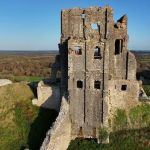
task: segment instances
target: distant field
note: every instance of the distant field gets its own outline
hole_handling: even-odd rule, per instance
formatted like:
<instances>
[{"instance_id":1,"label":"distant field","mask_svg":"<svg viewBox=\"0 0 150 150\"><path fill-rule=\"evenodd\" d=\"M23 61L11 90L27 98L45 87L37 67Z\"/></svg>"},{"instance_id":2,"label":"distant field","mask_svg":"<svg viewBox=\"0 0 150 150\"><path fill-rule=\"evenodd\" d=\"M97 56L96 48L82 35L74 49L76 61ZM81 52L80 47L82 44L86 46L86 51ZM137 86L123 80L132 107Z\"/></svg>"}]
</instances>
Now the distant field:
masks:
<instances>
[{"instance_id":1,"label":"distant field","mask_svg":"<svg viewBox=\"0 0 150 150\"><path fill-rule=\"evenodd\" d=\"M137 60L137 66L138 64L137 71L137 77L140 78L138 77L142 76L143 84L145 84L150 85L150 51L146 52L138 51L140 52L134 52L135 56Z\"/></svg>"},{"instance_id":2,"label":"distant field","mask_svg":"<svg viewBox=\"0 0 150 150\"><path fill-rule=\"evenodd\" d=\"M58 52L56 51L35 51L37 52L31 51L0 51L0 78L7 78L15 81L20 80L30 80L30 82L33 78L33 81L41 78L45 78L50 76L51 69L51 65L55 62L55 57ZM28 77L25 77L26 76Z\"/></svg>"},{"instance_id":3,"label":"distant field","mask_svg":"<svg viewBox=\"0 0 150 150\"><path fill-rule=\"evenodd\" d=\"M8 78L12 80L21 80L19 79L26 80L30 80L29 78L31 77L31 81L34 78L46 78L50 76L51 70L51 66L55 61L55 57L58 53L58 51L0 51L0 78ZM138 74L142 75L146 80L150 80L150 52L146 51L133 51L133 52L135 55L137 60L138 66L137 70Z\"/></svg>"},{"instance_id":4,"label":"distant field","mask_svg":"<svg viewBox=\"0 0 150 150\"><path fill-rule=\"evenodd\" d=\"M138 72L141 72L145 70L150 70L150 51L146 52L142 52L142 51L139 52L135 51L137 52L133 51L133 53L134 53L138 63Z\"/></svg>"},{"instance_id":5,"label":"distant field","mask_svg":"<svg viewBox=\"0 0 150 150\"><path fill-rule=\"evenodd\" d=\"M57 55L59 52L56 50L52 50L46 51L42 50L44 51L20 51L22 50L18 51L14 50L8 51L10 50L4 51L5 50L0 50L0 55L7 56L8 55L12 55L10 56L14 55L15 57L15 55L22 56L42 56L46 55L44 56L53 55Z\"/></svg>"}]
</instances>

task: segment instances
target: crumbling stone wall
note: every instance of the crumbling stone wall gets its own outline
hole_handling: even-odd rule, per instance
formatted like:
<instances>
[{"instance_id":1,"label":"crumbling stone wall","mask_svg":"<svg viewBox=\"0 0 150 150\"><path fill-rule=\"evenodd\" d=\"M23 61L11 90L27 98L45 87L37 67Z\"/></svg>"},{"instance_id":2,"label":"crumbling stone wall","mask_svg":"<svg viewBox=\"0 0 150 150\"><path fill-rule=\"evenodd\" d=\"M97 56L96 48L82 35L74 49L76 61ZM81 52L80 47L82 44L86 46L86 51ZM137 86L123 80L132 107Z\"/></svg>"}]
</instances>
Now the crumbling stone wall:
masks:
<instances>
[{"instance_id":1,"label":"crumbling stone wall","mask_svg":"<svg viewBox=\"0 0 150 150\"><path fill-rule=\"evenodd\" d=\"M38 84L37 91L37 99L33 99L32 102L33 105L35 105L46 108L51 109L53 109L59 112L60 106L60 86L58 85L51 85L51 86L47 84L44 84L43 80L42 82L41 80Z\"/></svg>"},{"instance_id":2,"label":"crumbling stone wall","mask_svg":"<svg viewBox=\"0 0 150 150\"><path fill-rule=\"evenodd\" d=\"M45 139L40 149L41 150L66 150L68 147L71 140L71 124L69 116L69 105L66 99L63 96L62 101L60 111L58 116L52 128L48 131Z\"/></svg>"}]
</instances>

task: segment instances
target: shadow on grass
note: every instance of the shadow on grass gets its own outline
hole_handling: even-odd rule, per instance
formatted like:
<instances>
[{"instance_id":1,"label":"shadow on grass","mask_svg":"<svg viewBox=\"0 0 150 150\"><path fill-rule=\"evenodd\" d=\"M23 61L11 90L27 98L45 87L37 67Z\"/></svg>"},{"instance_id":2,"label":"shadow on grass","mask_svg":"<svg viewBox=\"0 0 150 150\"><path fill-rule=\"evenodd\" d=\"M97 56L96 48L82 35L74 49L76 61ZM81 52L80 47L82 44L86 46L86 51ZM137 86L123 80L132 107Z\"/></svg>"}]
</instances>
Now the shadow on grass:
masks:
<instances>
[{"instance_id":1,"label":"shadow on grass","mask_svg":"<svg viewBox=\"0 0 150 150\"><path fill-rule=\"evenodd\" d=\"M51 110L43 108L40 108L38 116L34 121L31 126L31 127L28 138L28 145L30 150L39 150L41 145L42 145L43 142L47 132L50 128L52 125L52 124L55 120L58 114L55 110Z\"/></svg>"},{"instance_id":2,"label":"shadow on grass","mask_svg":"<svg viewBox=\"0 0 150 150\"><path fill-rule=\"evenodd\" d=\"M37 92L38 82L31 82L29 83L28 84L28 85L32 91L34 95L34 97L37 97Z\"/></svg>"},{"instance_id":3,"label":"shadow on grass","mask_svg":"<svg viewBox=\"0 0 150 150\"><path fill-rule=\"evenodd\" d=\"M50 106L52 105L51 102L54 97L52 96L55 94L55 90L52 86L52 94L42 105L43 107L40 107L39 113L37 118L34 121L31 126L31 127L28 138L28 146L30 150L39 150L46 136L47 131L49 130L53 123L54 122L55 122L57 115L58 117L58 112L54 111L56 110L52 110L44 108L42 108L46 105L46 106ZM57 82L60 82L60 80L57 80L57 73L60 69L60 64L58 62L59 56L56 56L55 61L53 64L53 68L52 68L50 80L49 79L45 79L43 80L44 84L47 84L48 86L57 85ZM35 97L37 97L37 90L38 82L32 82L27 85L31 88L31 89L33 92ZM52 82L53 81L55 82Z\"/></svg>"}]
</instances>

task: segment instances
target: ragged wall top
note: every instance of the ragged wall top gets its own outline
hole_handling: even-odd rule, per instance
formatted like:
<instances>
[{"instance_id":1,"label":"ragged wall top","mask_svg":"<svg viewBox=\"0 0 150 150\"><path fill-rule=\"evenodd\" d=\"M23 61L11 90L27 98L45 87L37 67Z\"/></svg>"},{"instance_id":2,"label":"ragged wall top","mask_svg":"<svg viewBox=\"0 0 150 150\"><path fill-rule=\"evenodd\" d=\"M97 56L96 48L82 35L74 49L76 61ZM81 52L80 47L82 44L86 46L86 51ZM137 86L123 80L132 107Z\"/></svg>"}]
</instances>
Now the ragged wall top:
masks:
<instances>
[{"instance_id":1,"label":"ragged wall top","mask_svg":"<svg viewBox=\"0 0 150 150\"><path fill-rule=\"evenodd\" d=\"M63 10L62 13L62 38L64 39L68 39L69 37L78 38L87 38L85 39L92 38L100 38L99 36L100 34L102 38L105 38L109 31L107 31L107 23L109 19L109 22L113 23L112 11L111 7L106 7L102 8L98 7L91 7L86 9L75 8L67 10Z\"/></svg>"},{"instance_id":2,"label":"ragged wall top","mask_svg":"<svg viewBox=\"0 0 150 150\"><path fill-rule=\"evenodd\" d=\"M68 39L69 37L78 38L84 38L88 39L90 36L90 38L94 38L96 37L102 39L109 38L111 37L112 39L112 35L114 35L113 37L117 36L118 33L122 35L123 34L127 34L126 30L127 24L127 17L125 16L119 19L117 23L114 23L113 16L113 12L111 7L107 6L102 8L100 7L91 7L86 9L76 8L66 10L62 10L62 23L61 27L62 38L64 39ZM101 38L98 36L101 35ZM97 28L96 26L97 24Z\"/></svg>"},{"instance_id":3,"label":"ragged wall top","mask_svg":"<svg viewBox=\"0 0 150 150\"><path fill-rule=\"evenodd\" d=\"M107 6L102 8L100 7L91 7L86 9L76 8L66 10L62 10L61 19L61 42L63 45L63 42L67 41L70 39L74 40L74 42L91 41L95 41L95 43L99 43L99 45L102 45L101 52L103 56L104 52L108 51L109 69L109 73L110 79L114 78L115 79L121 78L122 79L128 79L129 73L129 68L133 72L131 76L135 79L136 63L134 56L132 56L131 61L127 59L129 58L128 53L127 46L128 42L127 25L127 16L122 17L115 23L113 19L113 12L111 7ZM68 54L68 47L66 47L66 51L64 48L61 52L66 53ZM93 48L91 46L91 52L97 45L93 45L92 44ZM129 79L131 79L130 76Z\"/></svg>"}]
</instances>

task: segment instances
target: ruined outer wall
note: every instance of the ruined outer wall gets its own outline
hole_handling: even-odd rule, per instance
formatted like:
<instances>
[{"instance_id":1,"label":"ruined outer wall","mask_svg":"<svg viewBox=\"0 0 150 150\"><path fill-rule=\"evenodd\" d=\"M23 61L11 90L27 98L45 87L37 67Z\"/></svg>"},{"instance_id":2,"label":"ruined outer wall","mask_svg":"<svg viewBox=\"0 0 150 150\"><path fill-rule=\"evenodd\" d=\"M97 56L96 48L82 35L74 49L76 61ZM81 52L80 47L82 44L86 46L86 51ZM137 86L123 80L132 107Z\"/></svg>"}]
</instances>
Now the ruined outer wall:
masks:
<instances>
[{"instance_id":1,"label":"ruined outer wall","mask_svg":"<svg viewBox=\"0 0 150 150\"><path fill-rule=\"evenodd\" d=\"M62 101L59 114L53 126L47 133L46 138L45 138L43 143L40 149L41 150L66 150L68 147L71 140L71 123L69 117L69 105L66 99L63 96Z\"/></svg>"}]
</instances>

